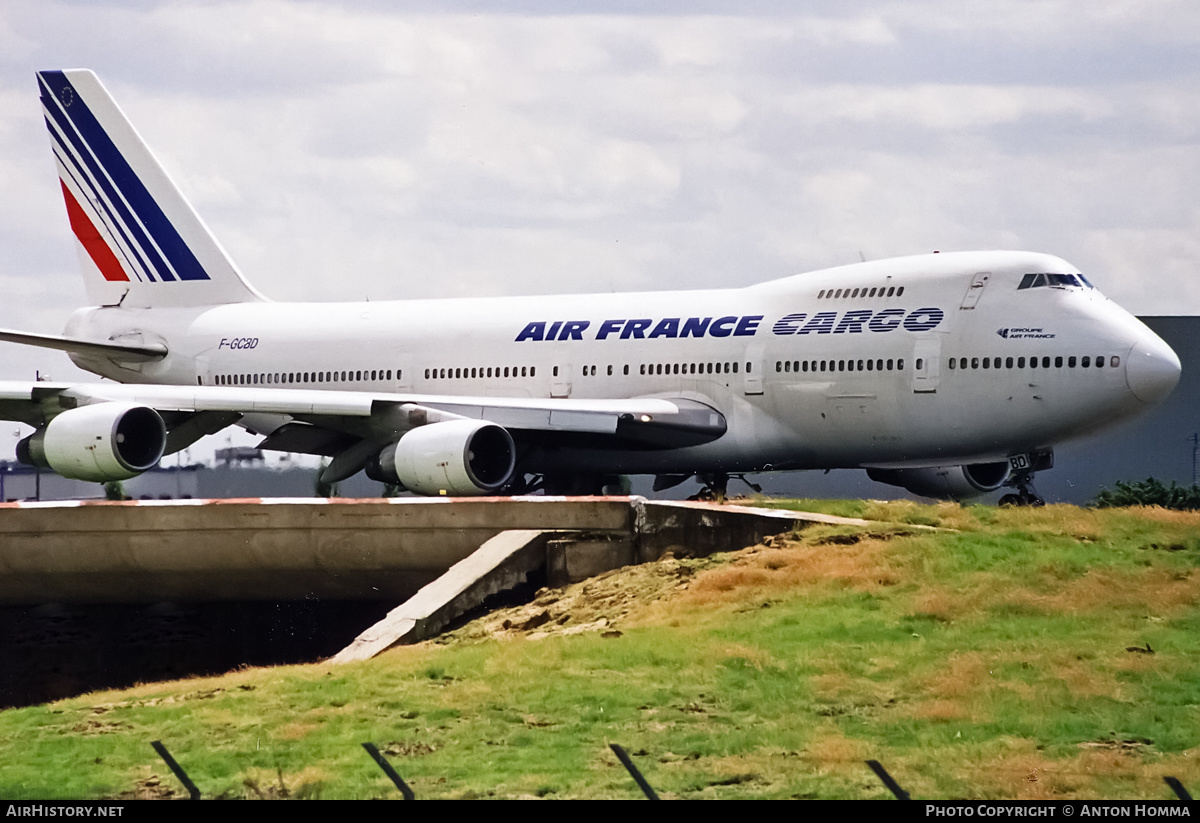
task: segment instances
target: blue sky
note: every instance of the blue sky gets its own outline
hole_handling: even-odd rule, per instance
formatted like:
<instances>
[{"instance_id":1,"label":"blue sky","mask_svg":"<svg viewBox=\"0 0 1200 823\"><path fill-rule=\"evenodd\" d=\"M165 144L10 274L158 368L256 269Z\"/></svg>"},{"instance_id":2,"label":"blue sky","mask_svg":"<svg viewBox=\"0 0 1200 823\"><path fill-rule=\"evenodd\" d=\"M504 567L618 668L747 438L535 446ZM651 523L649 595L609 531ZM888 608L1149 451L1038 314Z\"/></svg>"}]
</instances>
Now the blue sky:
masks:
<instances>
[{"instance_id":1,"label":"blue sky","mask_svg":"<svg viewBox=\"0 0 1200 823\"><path fill-rule=\"evenodd\" d=\"M1055 253L1074 263L1111 297L1139 314L1193 314L1200 305L1200 3L1164 0L1133 2L990 2L507 3L347 3L262 1L218 3L5 1L0 24L0 326L56 333L85 298L36 94L36 69L94 68L250 280L272 298L326 300L697 288L747 284L856 260L941 250L1019 248ZM0 360L0 379L28 379L36 369L61 379L80 375L61 354L6 347Z\"/></svg>"}]
</instances>

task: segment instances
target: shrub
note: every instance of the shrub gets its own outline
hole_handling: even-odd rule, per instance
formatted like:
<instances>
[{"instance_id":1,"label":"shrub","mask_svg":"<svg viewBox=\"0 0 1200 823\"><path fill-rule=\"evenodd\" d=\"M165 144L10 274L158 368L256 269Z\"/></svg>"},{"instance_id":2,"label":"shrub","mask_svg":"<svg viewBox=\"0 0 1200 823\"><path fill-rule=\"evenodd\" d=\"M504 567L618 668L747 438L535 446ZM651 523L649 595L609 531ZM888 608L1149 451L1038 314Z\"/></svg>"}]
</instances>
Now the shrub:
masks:
<instances>
[{"instance_id":1,"label":"shrub","mask_svg":"<svg viewBox=\"0 0 1200 823\"><path fill-rule=\"evenodd\" d=\"M1194 484L1187 487L1180 487L1173 480L1169 486L1153 478L1148 478L1144 481L1136 482L1117 481L1113 490L1102 488L1090 504L1095 507L1104 508L1139 506L1158 506L1164 508L1179 510L1200 510L1200 487Z\"/></svg>"}]
</instances>

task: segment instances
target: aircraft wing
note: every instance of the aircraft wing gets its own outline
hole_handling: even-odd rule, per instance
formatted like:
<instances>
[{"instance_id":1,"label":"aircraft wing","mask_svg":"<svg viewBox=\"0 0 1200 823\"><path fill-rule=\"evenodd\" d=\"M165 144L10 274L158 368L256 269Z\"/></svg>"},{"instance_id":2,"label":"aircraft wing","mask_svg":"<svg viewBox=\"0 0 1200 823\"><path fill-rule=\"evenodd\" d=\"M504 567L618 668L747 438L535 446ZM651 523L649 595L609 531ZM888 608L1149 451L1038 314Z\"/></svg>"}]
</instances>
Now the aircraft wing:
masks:
<instances>
[{"instance_id":1,"label":"aircraft wing","mask_svg":"<svg viewBox=\"0 0 1200 823\"><path fill-rule=\"evenodd\" d=\"M41 429L58 419L71 421L54 426L70 435L54 435L61 449L85 450L95 428L95 439L133 437L140 433L131 429L121 434L122 417L127 409L152 409L163 420L164 454L179 451L202 437L234 423L265 435L262 448L326 455L335 458L324 479L332 483L356 473L384 448L416 429L454 421L478 421L504 428L518 445L582 442L603 448L671 448L713 441L725 433L726 421L718 411L694 400L656 398L592 399L515 398L239 387L154 385L150 384L18 382L0 381L0 418L21 421ZM85 422L81 409L89 409L94 422ZM119 451L122 441L112 443L112 451Z\"/></svg>"}]
</instances>

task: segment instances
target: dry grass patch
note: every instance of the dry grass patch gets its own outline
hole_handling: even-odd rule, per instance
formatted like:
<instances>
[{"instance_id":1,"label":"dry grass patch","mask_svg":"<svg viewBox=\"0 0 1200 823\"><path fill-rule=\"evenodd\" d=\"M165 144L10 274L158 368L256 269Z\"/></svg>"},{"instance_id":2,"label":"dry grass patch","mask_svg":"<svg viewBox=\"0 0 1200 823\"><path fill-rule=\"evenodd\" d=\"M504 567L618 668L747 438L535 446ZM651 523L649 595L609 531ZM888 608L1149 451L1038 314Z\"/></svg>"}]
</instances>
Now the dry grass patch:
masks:
<instances>
[{"instance_id":1,"label":"dry grass patch","mask_svg":"<svg viewBox=\"0 0 1200 823\"><path fill-rule=\"evenodd\" d=\"M934 699L930 700L919 701L909 708L908 715L915 719L933 721L955 721L968 720L979 721L981 718L959 700Z\"/></svg>"},{"instance_id":2,"label":"dry grass patch","mask_svg":"<svg viewBox=\"0 0 1200 823\"><path fill-rule=\"evenodd\" d=\"M1100 514L1124 515L1147 520L1160 524L1182 526L1194 532L1200 531L1200 511L1185 511L1171 510L1156 506L1143 506L1124 509L1110 510L1100 510Z\"/></svg>"},{"instance_id":3,"label":"dry grass patch","mask_svg":"<svg viewBox=\"0 0 1200 823\"><path fill-rule=\"evenodd\" d=\"M1032 754L991 766L981 781L986 796L1009 798L1020 800L1060 800L1080 797L1082 782L1075 776L1064 772L1063 764L1037 754ZM1085 791L1082 797L1092 796Z\"/></svg>"},{"instance_id":4,"label":"dry grass patch","mask_svg":"<svg viewBox=\"0 0 1200 823\"><path fill-rule=\"evenodd\" d=\"M320 728L320 723L301 721L297 721L285 725L279 729L275 736L279 739L284 740L297 740L302 739L312 732Z\"/></svg>"},{"instance_id":5,"label":"dry grass patch","mask_svg":"<svg viewBox=\"0 0 1200 823\"><path fill-rule=\"evenodd\" d=\"M1162 658L1158 653L1150 654L1131 653L1125 652L1115 659L1113 665L1116 671L1128 673L1140 673L1156 671L1163 668Z\"/></svg>"},{"instance_id":6,"label":"dry grass patch","mask_svg":"<svg viewBox=\"0 0 1200 823\"><path fill-rule=\"evenodd\" d=\"M975 605L966 603L963 598L940 587L932 586L924 586L913 596L911 613L916 616L927 617L943 623L949 623L969 612L977 609Z\"/></svg>"},{"instance_id":7,"label":"dry grass patch","mask_svg":"<svg viewBox=\"0 0 1200 823\"><path fill-rule=\"evenodd\" d=\"M791 539L776 539L773 546L759 546L741 553L730 565L701 572L690 584L680 599L681 604L696 606L727 602L770 593L802 589L831 584L864 592L874 592L896 584L900 579L898 571L890 565L887 555L888 540L873 537L829 544L828 536L813 535L802 541Z\"/></svg>"},{"instance_id":8,"label":"dry grass patch","mask_svg":"<svg viewBox=\"0 0 1200 823\"><path fill-rule=\"evenodd\" d=\"M1163 775L1177 776L1187 785L1196 782L1199 765L1194 751L1168 756L1161 755L1142 741L1104 740L1080 744L1077 753L1055 758L1039 749L1037 742L1026 738L1007 738L999 742L998 750L977 752L960 772L972 796L1026 800L1094 799L1113 796L1115 786L1121 785L1120 796L1128 798L1166 799L1169 794L1162 781Z\"/></svg>"},{"instance_id":9,"label":"dry grass patch","mask_svg":"<svg viewBox=\"0 0 1200 823\"><path fill-rule=\"evenodd\" d=\"M937 698L946 699L961 698L976 694L987 688L991 680L990 663L981 653L973 652L955 652L946 660L945 667L928 677L922 691Z\"/></svg>"},{"instance_id":10,"label":"dry grass patch","mask_svg":"<svg viewBox=\"0 0 1200 823\"><path fill-rule=\"evenodd\" d=\"M1104 538L1108 530L1106 514L1100 510L1085 509L1063 504L1057 504L1038 508L1028 508L1014 507L997 509L997 524L1006 529L1017 529L1034 534L1065 536L1085 542L1095 542Z\"/></svg>"},{"instance_id":11,"label":"dry grass patch","mask_svg":"<svg viewBox=\"0 0 1200 823\"><path fill-rule=\"evenodd\" d=\"M1107 661L1088 662L1076 659L1054 659L1056 660L1040 661L1035 665L1042 671L1052 673L1054 678L1064 683L1072 695L1083 698L1105 697L1118 701L1125 701L1129 697L1114 676L1115 672L1098 670L1099 665L1106 665Z\"/></svg>"},{"instance_id":12,"label":"dry grass patch","mask_svg":"<svg viewBox=\"0 0 1200 823\"><path fill-rule=\"evenodd\" d=\"M938 670L920 677L906 692L917 697L914 702L904 707L904 714L915 719L943 721L970 719L979 722L987 715L979 708L988 703L997 686L1006 684L998 684L990 674L993 663L978 652L954 652Z\"/></svg>"},{"instance_id":13,"label":"dry grass patch","mask_svg":"<svg viewBox=\"0 0 1200 823\"><path fill-rule=\"evenodd\" d=\"M847 764L857 765L874 756L871 747L867 742L847 737L837 728L827 726L815 731L812 739L804 748L802 755L812 763L814 769L821 775L839 774L845 771Z\"/></svg>"},{"instance_id":14,"label":"dry grass patch","mask_svg":"<svg viewBox=\"0 0 1200 823\"><path fill-rule=\"evenodd\" d=\"M874 500L867 502L864 512L864 519L877 520L889 523L925 525L946 529L973 531L979 529L979 523L975 516L967 509L955 502L945 502L933 504L922 504L907 500L878 501Z\"/></svg>"},{"instance_id":15,"label":"dry grass patch","mask_svg":"<svg viewBox=\"0 0 1200 823\"><path fill-rule=\"evenodd\" d=\"M872 679L867 676L859 676L840 670L837 661L830 660L824 665L825 671L809 678L809 686L821 705L817 713L833 717L842 715L877 716L889 709L900 705L901 696L906 697L914 693L895 679Z\"/></svg>"},{"instance_id":16,"label":"dry grass patch","mask_svg":"<svg viewBox=\"0 0 1200 823\"><path fill-rule=\"evenodd\" d=\"M1168 569L1152 568L1136 571L1097 568L1089 570L1081 576L1062 584L1061 590L1050 594L1036 593L1024 588L1012 590L1004 599L1010 603L1016 603L1046 612L1060 612L1077 614L1106 610L1145 610L1162 617L1182 608L1194 606L1200 599L1200 575L1184 574Z\"/></svg>"},{"instance_id":17,"label":"dry grass patch","mask_svg":"<svg viewBox=\"0 0 1200 823\"><path fill-rule=\"evenodd\" d=\"M247 799L318 799L329 776L324 769L317 767L308 767L297 772L285 774L280 768L274 771L258 768L247 769L242 775L243 797Z\"/></svg>"},{"instance_id":18,"label":"dry grass patch","mask_svg":"<svg viewBox=\"0 0 1200 823\"><path fill-rule=\"evenodd\" d=\"M987 618L989 612L1005 607L1024 613L1082 615L1103 612L1124 612L1156 618L1174 617L1200 603L1200 574L1163 568L1122 569L1116 568L1094 568L1073 576L1058 565L1038 569L1036 588L987 572L976 572L964 578L956 591L934 584L922 584L911 596L910 615L935 619L941 623Z\"/></svg>"},{"instance_id":19,"label":"dry grass patch","mask_svg":"<svg viewBox=\"0 0 1200 823\"><path fill-rule=\"evenodd\" d=\"M742 644L729 644L712 649L711 656L714 664L731 659L742 660L754 668L760 670L773 662L773 656L767 651Z\"/></svg>"},{"instance_id":20,"label":"dry grass patch","mask_svg":"<svg viewBox=\"0 0 1200 823\"><path fill-rule=\"evenodd\" d=\"M1012 584L1004 576L986 572L975 572L958 578L955 590L930 581L933 577L922 579L914 592L908 596L908 613L915 617L925 617L947 624L959 621L987 618L990 610L1005 600L1003 594Z\"/></svg>"},{"instance_id":21,"label":"dry grass patch","mask_svg":"<svg viewBox=\"0 0 1200 823\"><path fill-rule=\"evenodd\" d=\"M816 696L831 699L836 699L857 690L860 680L839 669L833 669L811 677L810 684Z\"/></svg>"}]
</instances>

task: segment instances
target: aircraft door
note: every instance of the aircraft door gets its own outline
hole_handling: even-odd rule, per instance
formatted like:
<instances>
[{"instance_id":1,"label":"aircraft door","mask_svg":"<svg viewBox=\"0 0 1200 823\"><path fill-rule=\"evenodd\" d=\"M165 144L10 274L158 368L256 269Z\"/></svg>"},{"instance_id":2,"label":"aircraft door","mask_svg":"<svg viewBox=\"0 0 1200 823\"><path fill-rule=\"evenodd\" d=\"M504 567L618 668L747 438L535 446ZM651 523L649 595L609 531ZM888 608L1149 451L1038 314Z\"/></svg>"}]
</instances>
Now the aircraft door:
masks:
<instances>
[{"instance_id":1,"label":"aircraft door","mask_svg":"<svg viewBox=\"0 0 1200 823\"><path fill-rule=\"evenodd\" d=\"M965 310L973 310L981 296L990 278L990 272L982 272L975 274L961 304L960 309Z\"/></svg>"},{"instance_id":2,"label":"aircraft door","mask_svg":"<svg viewBox=\"0 0 1200 823\"><path fill-rule=\"evenodd\" d=\"M407 392L412 391L413 383L413 369L410 368L406 358L398 358L396 362L403 364L396 371L396 390L399 392Z\"/></svg>"},{"instance_id":3,"label":"aircraft door","mask_svg":"<svg viewBox=\"0 0 1200 823\"><path fill-rule=\"evenodd\" d=\"M744 394L749 395L763 395L763 357L764 347L760 344L755 344L747 347L745 359L743 365L745 369L744 380Z\"/></svg>"},{"instance_id":4,"label":"aircraft door","mask_svg":"<svg viewBox=\"0 0 1200 823\"><path fill-rule=\"evenodd\" d=\"M915 344L913 364L913 380L912 385L914 393L935 393L939 382L940 337L918 339Z\"/></svg>"},{"instance_id":5,"label":"aircraft door","mask_svg":"<svg viewBox=\"0 0 1200 823\"><path fill-rule=\"evenodd\" d=\"M571 378L572 371L570 363L561 363L551 367L551 389L550 396L553 398L569 398L572 389Z\"/></svg>"}]
</instances>

